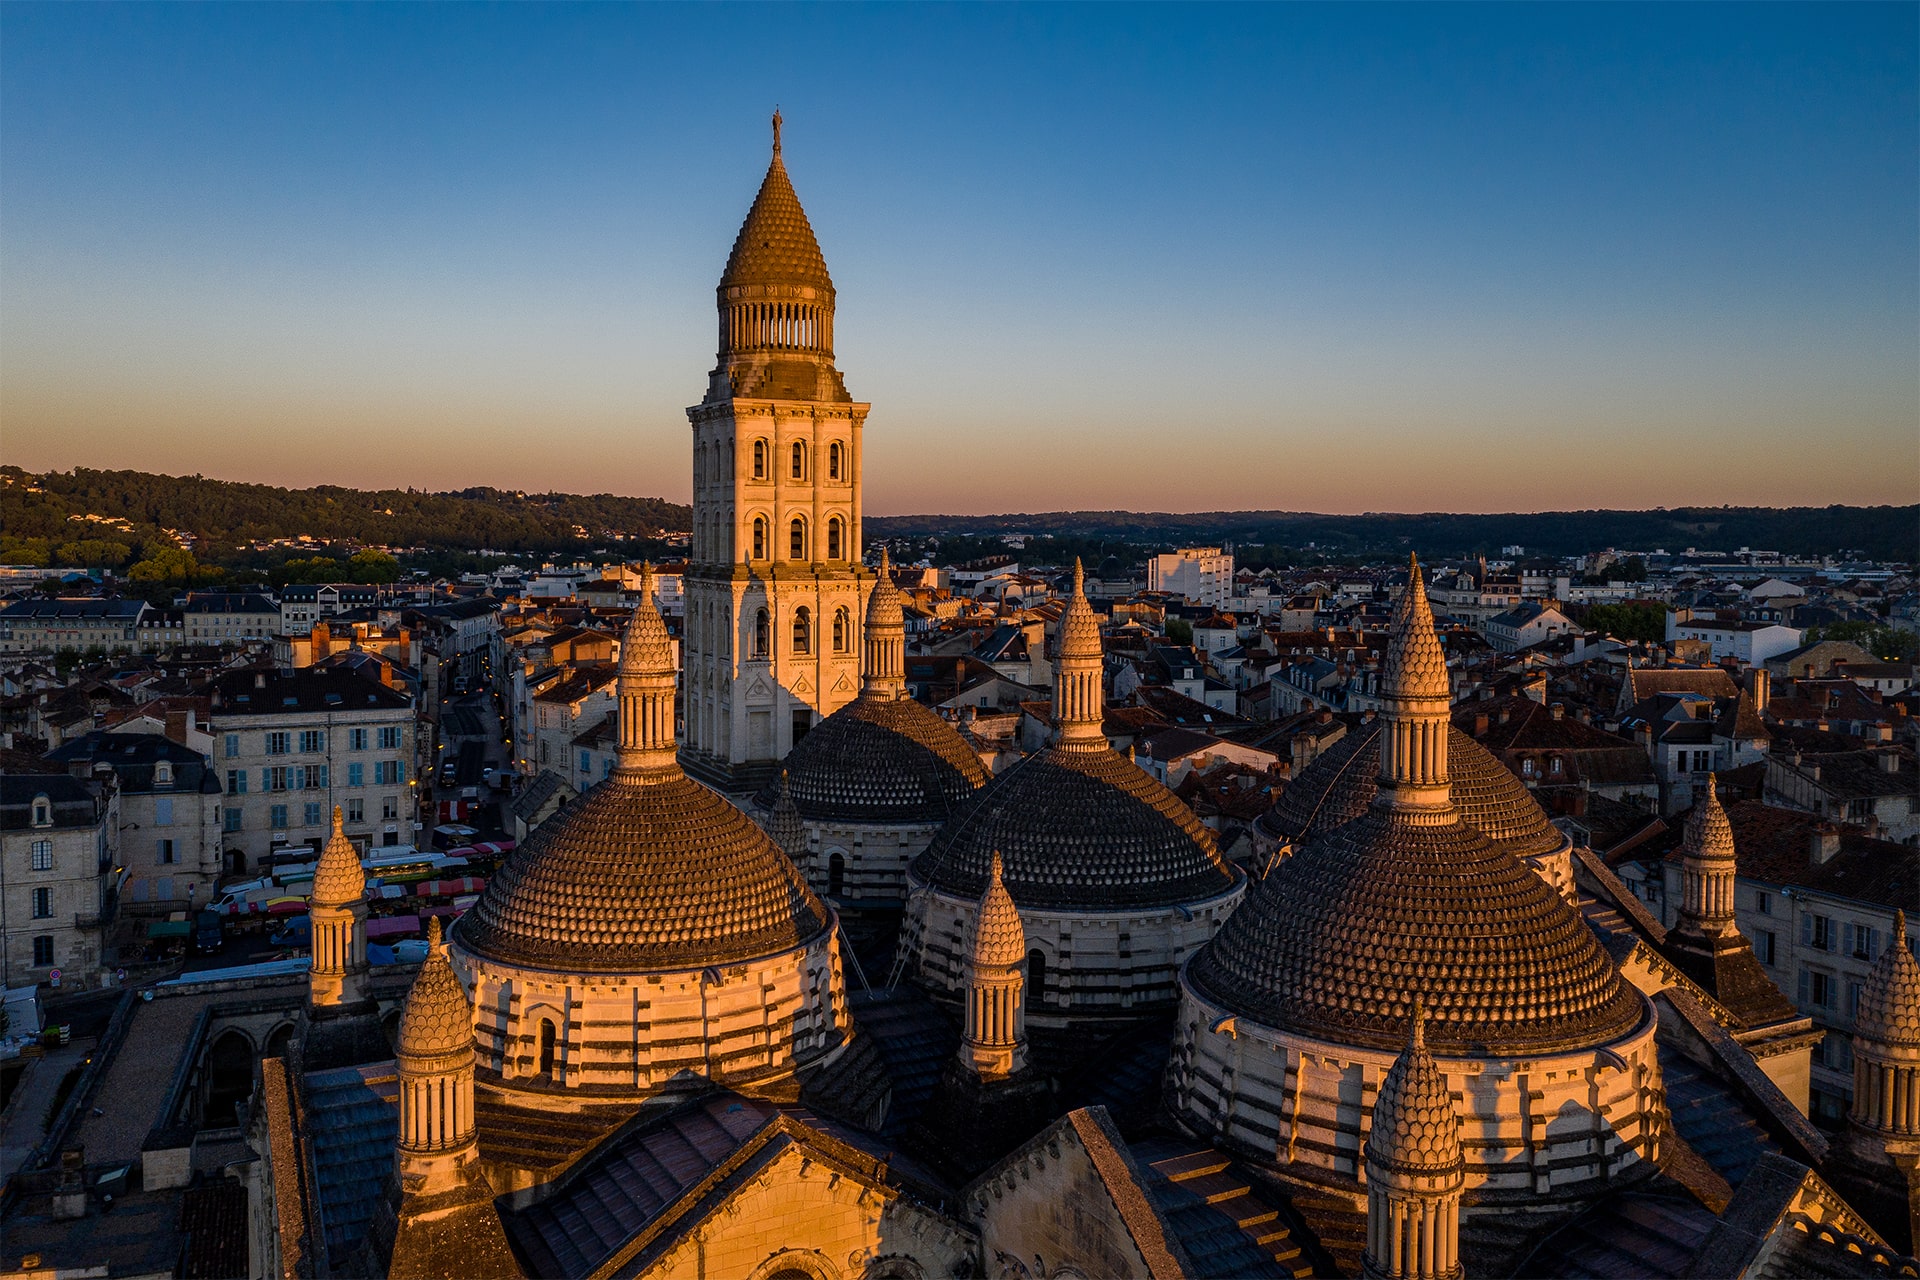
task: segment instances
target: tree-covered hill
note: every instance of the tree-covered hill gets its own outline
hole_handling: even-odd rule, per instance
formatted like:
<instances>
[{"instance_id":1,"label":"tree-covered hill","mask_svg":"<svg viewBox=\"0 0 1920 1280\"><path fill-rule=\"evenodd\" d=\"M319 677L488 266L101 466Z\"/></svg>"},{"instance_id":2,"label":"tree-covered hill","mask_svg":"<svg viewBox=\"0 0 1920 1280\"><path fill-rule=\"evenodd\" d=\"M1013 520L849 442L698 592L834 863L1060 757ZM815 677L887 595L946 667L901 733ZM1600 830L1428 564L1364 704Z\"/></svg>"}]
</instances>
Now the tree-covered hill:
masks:
<instances>
[{"instance_id":1,"label":"tree-covered hill","mask_svg":"<svg viewBox=\"0 0 1920 1280\"><path fill-rule=\"evenodd\" d=\"M115 563L114 556L101 547L75 544L119 543L131 554L171 540L164 531L175 530L190 535L201 560L223 560L258 542L307 537L328 545L353 544L469 551L488 548L517 553L564 552L622 537L648 537L689 527L689 508L662 500L611 495L537 494L478 488L442 494L411 489L367 491L331 486L300 489L128 471L76 470L33 475L14 467L0 467L0 562L81 563Z\"/></svg>"},{"instance_id":2,"label":"tree-covered hill","mask_svg":"<svg viewBox=\"0 0 1920 1280\"><path fill-rule=\"evenodd\" d=\"M1851 552L1900 563L1920 561L1920 505L1913 506L1794 508L1719 507L1629 511L1609 510L1471 515L1441 513L1337 515L1279 511L1208 512L1187 514L1089 511L987 516L931 516L869 517L864 523L867 536L984 535L1020 532L1141 543L1220 542L1304 548L1311 544L1331 557L1358 558L1415 551L1431 556L1498 554L1503 546L1522 545L1528 555L1563 556L1604 549L1681 552L1690 547L1731 553L1742 547L1816 557Z\"/></svg>"}]
</instances>

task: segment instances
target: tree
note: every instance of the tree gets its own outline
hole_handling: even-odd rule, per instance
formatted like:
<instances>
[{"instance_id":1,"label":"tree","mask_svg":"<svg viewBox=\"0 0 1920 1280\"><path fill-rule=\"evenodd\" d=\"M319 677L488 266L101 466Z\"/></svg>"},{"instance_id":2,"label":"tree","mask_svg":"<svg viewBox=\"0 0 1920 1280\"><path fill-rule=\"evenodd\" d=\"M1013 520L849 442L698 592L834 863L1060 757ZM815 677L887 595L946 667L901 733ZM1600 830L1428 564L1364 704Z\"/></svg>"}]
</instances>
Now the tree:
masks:
<instances>
[{"instance_id":1,"label":"tree","mask_svg":"<svg viewBox=\"0 0 1920 1280\"><path fill-rule=\"evenodd\" d=\"M96 566L117 567L123 564L130 558L131 548L123 542L103 539L85 539L61 544L54 553L54 559L62 565L87 568Z\"/></svg>"},{"instance_id":2,"label":"tree","mask_svg":"<svg viewBox=\"0 0 1920 1280\"><path fill-rule=\"evenodd\" d=\"M1619 640L1656 642L1665 636L1666 609L1661 605L1644 603L1595 604L1586 610L1583 623L1588 629L1610 635Z\"/></svg>"},{"instance_id":3,"label":"tree","mask_svg":"<svg viewBox=\"0 0 1920 1280\"><path fill-rule=\"evenodd\" d=\"M135 563L128 571L128 578L135 582L189 584L212 580L224 575L224 571L216 568L203 568L191 553L178 547L158 546L147 557Z\"/></svg>"},{"instance_id":4,"label":"tree","mask_svg":"<svg viewBox=\"0 0 1920 1280\"><path fill-rule=\"evenodd\" d=\"M1913 662L1920 653L1920 636L1903 628L1863 621L1845 621L1807 629L1802 642L1808 644L1828 640L1855 644L1884 661Z\"/></svg>"},{"instance_id":5,"label":"tree","mask_svg":"<svg viewBox=\"0 0 1920 1280\"><path fill-rule=\"evenodd\" d=\"M1187 620L1177 617L1167 617L1165 625L1166 637L1176 645L1191 645L1193 638L1193 628Z\"/></svg>"},{"instance_id":6,"label":"tree","mask_svg":"<svg viewBox=\"0 0 1920 1280\"><path fill-rule=\"evenodd\" d=\"M393 555L368 547L356 553L347 561L352 581L358 583L381 584L396 582L402 573L400 563Z\"/></svg>"}]
</instances>

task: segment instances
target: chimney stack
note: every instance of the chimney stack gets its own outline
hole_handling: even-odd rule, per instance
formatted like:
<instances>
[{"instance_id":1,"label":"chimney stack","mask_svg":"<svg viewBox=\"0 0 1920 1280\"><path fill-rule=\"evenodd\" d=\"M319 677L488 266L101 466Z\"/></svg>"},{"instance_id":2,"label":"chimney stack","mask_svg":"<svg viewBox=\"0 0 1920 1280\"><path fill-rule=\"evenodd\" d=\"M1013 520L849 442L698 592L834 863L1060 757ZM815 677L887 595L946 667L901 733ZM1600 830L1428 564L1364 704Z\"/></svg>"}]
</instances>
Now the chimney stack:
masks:
<instances>
[{"instance_id":1,"label":"chimney stack","mask_svg":"<svg viewBox=\"0 0 1920 1280\"><path fill-rule=\"evenodd\" d=\"M1816 866L1823 865L1839 852L1841 843L1840 832L1835 825L1823 822L1815 825L1811 830L1809 851L1811 863Z\"/></svg>"}]
</instances>

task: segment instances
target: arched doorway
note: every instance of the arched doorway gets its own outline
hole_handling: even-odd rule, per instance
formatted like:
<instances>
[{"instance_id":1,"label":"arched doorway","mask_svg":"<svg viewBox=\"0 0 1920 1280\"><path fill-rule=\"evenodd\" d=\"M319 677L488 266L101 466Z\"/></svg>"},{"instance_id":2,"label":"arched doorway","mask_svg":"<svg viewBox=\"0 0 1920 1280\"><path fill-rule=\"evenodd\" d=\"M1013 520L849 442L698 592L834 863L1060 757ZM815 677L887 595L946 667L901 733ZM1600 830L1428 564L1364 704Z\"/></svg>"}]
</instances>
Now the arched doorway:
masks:
<instances>
[{"instance_id":1,"label":"arched doorway","mask_svg":"<svg viewBox=\"0 0 1920 1280\"><path fill-rule=\"evenodd\" d=\"M273 1031L268 1038L263 1057L284 1057L289 1047L295 1029L293 1023L284 1023Z\"/></svg>"},{"instance_id":2,"label":"arched doorway","mask_svg":"<svg viewBox=\"0 0 1920 1280\"><path fill-rule=\"evenodd\" d=\"M239 1029L222 1032L213 1042L208 1053L206 1070L207 1092L202 1124L206 1128L232 1127L238 1123L238 1107L251 1095L255 1057L253 1043Z\"/></svg>"},{"instance_id":3,"label":"arched doorway","mask_svg":"<svg viewBox=\"0 0 1920 1280\"><path fill-rule=\"evenodd\" d=\"M827 895L836 897L842 894L844 886L845 860L842 854L836 851L830 855L828 862L827 888Z\"/></svg>"},{"instance_id":4,"label":"arched doorway","mask_svg":"<svg viewBox=\"0 0 1920 1280\"><path fill-rule=\"evenodd\" d=\"M544 1018L540 1020L539 1037L539 1073L550 1075L554 1069L557 1037L555 1025L552 1020Z\"/></svg>"},{"instance_id":5,"label":"arched doorway","mask_svg":"<svg viewBox=\"0 0 1920 1280\"><path fill-rule=\"evenodd\" d=\"M1028 952L1027 963L1026 988L1028 1001L1032 1004L1043 1004L1048 1002L1049 997L1047 985L1047 964L1045 955L1041 950L1035 949Z\"/></svg>"}]
</instances>

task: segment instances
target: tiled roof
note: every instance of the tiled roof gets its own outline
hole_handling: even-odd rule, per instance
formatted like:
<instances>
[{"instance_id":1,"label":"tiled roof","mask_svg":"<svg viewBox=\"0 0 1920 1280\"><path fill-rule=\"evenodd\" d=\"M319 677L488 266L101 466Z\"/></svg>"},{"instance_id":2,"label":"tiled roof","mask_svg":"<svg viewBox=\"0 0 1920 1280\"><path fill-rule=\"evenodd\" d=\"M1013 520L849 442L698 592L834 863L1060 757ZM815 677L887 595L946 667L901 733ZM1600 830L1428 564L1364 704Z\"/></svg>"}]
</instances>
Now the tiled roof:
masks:
<instances>
[{"instance_id":1,"label":"tiled roof","mask_svg":"<svg viewBox=\"0 0 1920 1280\"><path fill-rule=\"evenodd\" d=\"M217 700L213 713L216 719L240 715L281 715L291 712L378 710L411 708L412 700L405 694L360 675L343 670L308 668L295 671L235 671L220 676L211 686Z\"/></svg>"},{"instance_id":2,"label":"tiled roof","mask_svg":"<svg viewBox=\"0 0 1920 1280\"><path fill-rule=\"evenodd\" d=\"M1792 885L1920 915L1920 848L1872 838L1853 826L1839 829L1840 849L1822 864L1812 862L1810 837L1823 820L1816 815L1772 806L1758 801L1742 801L1726 808L1734 836L1739 874L1779 885Z\"/></svg>"},{"instance_id":3,"label":"tiled roof","mask_svg":"<svg viewBox=\"0 0 1920 1280\"><path fill-rule=\"evenodd\" d=\"M789 178L780 153L776 149L761 186L737 236L719 284L722 291L732 286L775 284L809 286L832 293L832 281L814 233Z\"/></svg>"},{"instance_id":4,"label":"tiled roof","mask_svg":"<svg viewBox=\"0 0 1920 1280\"><path fill-rule=\"evenodd\" d=\"M1066 750L1049 747L1025 759L974 794L913 864L916 874L944 891L976 901L986 887L991 857L996 850L1003 855L1007 888L1019 906L1081 909L1179 904L1211 897L1230 891L1238 877L1217 854L1213 835L1164 785L1110 749Z\"/></svg>"},{"instance_id":5,"label":"tiled roof","mask_svg":"<svg viewBox=\"0 0 1920 1280\"><path fill-rule=\"evenodd\" d=\"M826 928L827 914L786 854L738 808L676 769L652 773L618 771L552 815L511 853L473 908L455 925L454 945L511 964L607 971L686 967L735 961L799 946Z\"/></svg>"},{"instance_id":6,"label":"tiled roof","mask_svg":"<svg viewBox=\"0 0 1920 1280\"><path fill-rule=\"evenodd\" d=\"M784 764L793 801L804 819L819 821L888 822L943 822L987 780L983 766L952 725L913 698L874 696L864 692L809 731L788 755ZM761 808L772 809L776 789L771 785L756 799Z\"/></svg>"},{"instance_id":7,"label":"tiled roof","mask_svg":"<svg viewBox=\"0 0 1920 1280\"><path fill-rule=\"evenodd\" d=\"M1386 721L1378 719L1353 731L1315 758L1312 764L1283 789L1271 813L1260 821L1264 830L1299 840L1331 831L1367 812L1377 791L1381 731ZM1517 777L1485 748L1457 729L1449 730L1448 755L1453 801L1463 819L1517 857L1537 856L1559 848L1565 839Z\"/></svg>"},{"instance_id":8,"label":"tiled roof","mask_svg":"<svg viewBox=\"0 0 1920 1280\"><path fill-rule=\"evenodd\" d=\"M364 1236L393 1164L398 1132L398 1080L391 1061L365 1066L310 1072L305 1075L305 1128L310 1135L314 1174L314 1193L321 1206L328 1252L337 1268Z\"/></svg>"},{"instance_id":9,"label":"tiled roof","mask_svg":"<svg viewBox=\"0 0 1920 1280\"><path fill-rule=\"evenodd\" d=\"M1465 824L1422 825L1402 810L1370 808L1366 814L1305 845L1272 869L1189 966L1190 981L1229 1008L1265 1023L1339 1043L1398 1050L1417 999L1427 1015L1427 1040L1442 1053L1544 1051L1603 1043L1627 1034L1641 1019L1645 1002L1626 984L1573 907L1525 864Z\"/></svg>"}]
</instances>

